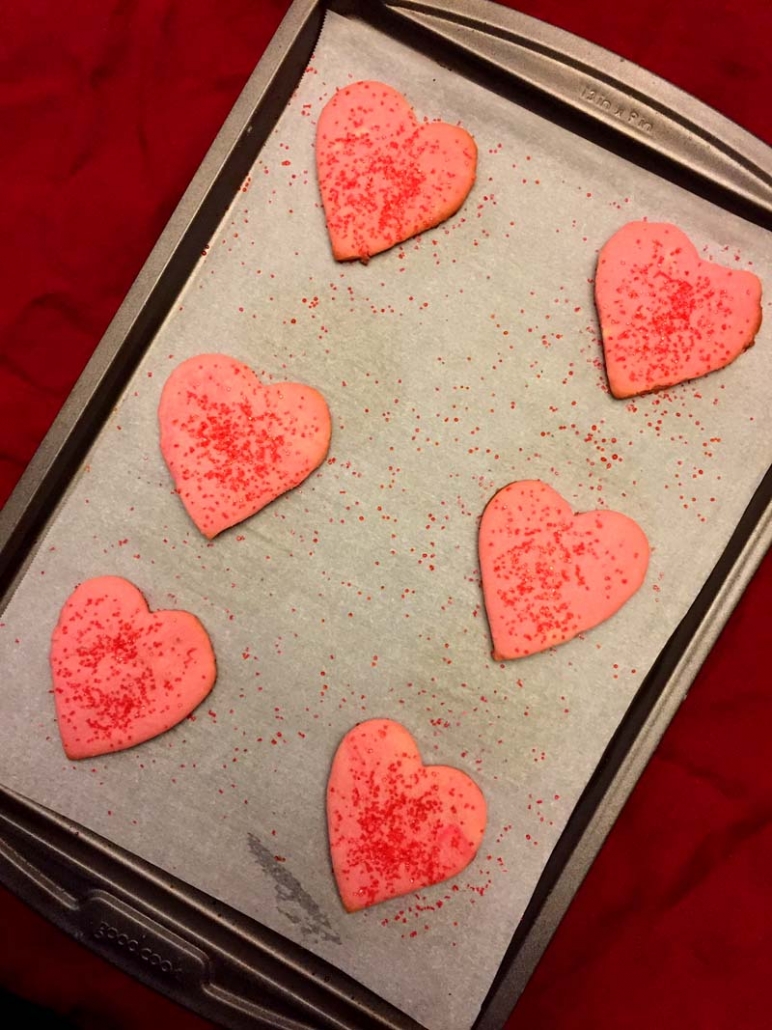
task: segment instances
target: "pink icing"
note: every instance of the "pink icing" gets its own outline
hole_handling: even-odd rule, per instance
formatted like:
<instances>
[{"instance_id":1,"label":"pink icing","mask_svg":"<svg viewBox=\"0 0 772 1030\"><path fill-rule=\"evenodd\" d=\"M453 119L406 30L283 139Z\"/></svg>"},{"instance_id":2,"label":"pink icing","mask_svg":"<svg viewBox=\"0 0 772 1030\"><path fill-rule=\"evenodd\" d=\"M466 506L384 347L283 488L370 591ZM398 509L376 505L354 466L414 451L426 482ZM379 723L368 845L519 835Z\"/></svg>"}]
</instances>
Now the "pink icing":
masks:
<instances>
[{"instance_id":1,"label":"pink icing","mask_svg":"<svg viewBox=\"0 0 772 1030\"><path fill-rule=\"evenodd\" d=\"M416 891L458 874L473 860L484 835L487 813L485 800L479 788L464 772L447 766L424 765L412 736L401 724L387 719L374 719L359 724L347 733L337 750L328 781L327 808L330 848L334 873L343 904L348 911L354 911L409 892Z\"/></svg>"},{"instance_id":2,"label":"pink icing","mask_svg":"<svg viewBox=\"0 0 772 1030\"><path fill-rule=\"evenodd\" d=\"M615 397L626 397L681 383L726 366L753 343L761 322L761 283L753 273L739 269L730 269L702 260L690 240L678 227L665 223L632 222L620 229L602 248L598 260L595 289L610 388Z\"/></svg>"},{"instance_id":3,"label":"pink icing","mask_svg":"<svg viewBox=\"0 0 772 1030\"><path fill-rule=\"evenodd\" d=\"M645 578L649 557L648 541L638 524L623 514L602 510L575 515L566 501L555 491L541 481L521 481L507 485L494 496L485 508L479 531L479 552L485 605L493 642L493 657L497 660L520 658L568 640L610 617L637 591Z\"/></svg>"},{"instance_id":4,"label":"pink icing","mask_svg":"<svg viewBox=\"0 0 772 1030\"><path fill-rule=\"evenodd\" d=\"M183 504L199 530L209 538L253 515L283 493L299 485L323 461L329 446L331 427L329 412L322 396L310 387L293 382L264 386L248 366L222 354L205 354L184 361L170 375L164 387L159 407L161 449Z\"/></svg>"},{"instance_id":5,"label":"pink icing","mask_svg":"<svg viewBox=\"0 0 772 1030\"><path fill-rule=\"evenodd\" d=\"M473 139L464 129L441 122L419 124L410 105L400 93L381 82L358 82L338 91L322 112L318 123L316 149L319 184L334 256L338 261L359 258L364 260L446 220L461 207L475 180L477 150Z\"/></svg>"},{"instance_id":6,"label":"pink icing","mask_svg":"<svg viewBox=\"0 0 772 1030\"><path fill-rule=\"evenodd\" d=\"M133 584L119 577L107 576L87 580L76 588L65 603L52 636L50 659L57 716L61 738L67 756L75 760L132 747L170 729L193 711L212 689L216 674L215 657L206 631L196 617L185 611L150 611L141 593Z\"/></svg>"}]
</instances>

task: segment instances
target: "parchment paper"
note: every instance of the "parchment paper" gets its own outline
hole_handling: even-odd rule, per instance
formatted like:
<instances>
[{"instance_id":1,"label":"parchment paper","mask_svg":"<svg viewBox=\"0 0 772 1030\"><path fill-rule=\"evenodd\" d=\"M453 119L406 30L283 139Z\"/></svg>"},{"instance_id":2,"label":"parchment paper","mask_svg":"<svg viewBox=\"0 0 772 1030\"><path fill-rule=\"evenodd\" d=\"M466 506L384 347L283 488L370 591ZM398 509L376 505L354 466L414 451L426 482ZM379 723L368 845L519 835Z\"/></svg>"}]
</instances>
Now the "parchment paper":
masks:
<instances>
[{"instance_id":1,"label":"parchment paper","mask_svg":"<svg viewBox=\"0 0 772 1030\"><path fill-rule=\"evenodd\" d=\"M708 575L770 461L770 305L756 346L729 368L691 384L626 404L607 395L591 285L597 250L618 227L634 218L674 221L713 259L750 268L771 284L769 235L453 74L363 25L330 14L312 64L209 248L73 484L1 621L3 684L0 694L1 782L59 811L322 955L432 1030L460 1030L471 1026L547 858L590 774L646 672ZM93 761L68 763L58 740L47 659L50 635L60 608L78 581L99 574L122 574L138 585L153 607L182 607L199 615L213 639L219 672L215 690L193 719L139 748ZM457 765L475 777L489 801L489 827L477 860L455 880L352 916L343 913L330 872L324 814L325 781L334 750L354 722L373 715L399 718L414 734L427 761ZM329 460L302 487L209 544L196 532L175 495L158 447L156 410L164 378L184 357L223 351L249 363L264 380L306 381L325 393L335 421ZM519 478L543 478L580 510L608 505L640 522L654 549L646 585L613 620L552 651L503 665L493 663L479 586L475 532L484 505L497 489ZM313 169L315 119L336 88L361 78L382 79L405 93L422 116L463 123L479 143L479 179L461 212L445 225L369 262L338 266L331 257Z\"/></svg>"}]
</instances>

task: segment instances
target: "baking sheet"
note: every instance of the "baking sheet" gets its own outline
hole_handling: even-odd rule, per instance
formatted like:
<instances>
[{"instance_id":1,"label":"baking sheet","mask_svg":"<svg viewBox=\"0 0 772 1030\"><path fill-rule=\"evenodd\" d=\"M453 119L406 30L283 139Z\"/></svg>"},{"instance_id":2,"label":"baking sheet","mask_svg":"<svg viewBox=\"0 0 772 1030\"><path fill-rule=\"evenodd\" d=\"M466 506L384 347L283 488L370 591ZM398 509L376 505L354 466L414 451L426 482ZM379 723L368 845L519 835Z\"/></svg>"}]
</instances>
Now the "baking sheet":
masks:
<instances>
[{"instance_id":1,"label":"baking sheet","mask_svg":"<svg viewBox=\"0 0 772 1030\"><path fill-rule=\"evenodd\" d=\"M627 404L606 395L590 281L597 249L620 224L641 216L676 221L711 258L752 268L769 283L768 235L460 78L359 23L329 15L312 65L198 269L88 459L2 619L2 782L78 821L319 953L430 1028L470 1026L551 848L641 679L699 589L769 463L768 328L734 366L697 383ZM59 609L76 582L104 572L128 576L155 607L186 607L204 620L218 655L219 683L194 720L133 751L78 765L65 762L56 731L47 665L48 640ZM330 874L324 825L324 782L334 748L355 720L380 714L400 718L415 735L427 760L457 765L474 775L489 799L489 830L477 861L455 881L350 917L342 912ZM262 378L307 380L325 393L335 420L329 462L301 488L209 545L195 532L176 498L158 450L155 409L165 376L185 356L220 349L251 364ZM543 477L580 509L606 504L639 520L654 548L644 589L613 620L555 651L501 667L491 661L476 564L476 522L491 493L515 478ZM461 121L476 137L480 152L478 184L452 222L364 265L335 265L329 253L313 170L313 134L317 115L336 87L360 78L382 79L404 91L422 115Z\"/></svg>"}]
</instances>

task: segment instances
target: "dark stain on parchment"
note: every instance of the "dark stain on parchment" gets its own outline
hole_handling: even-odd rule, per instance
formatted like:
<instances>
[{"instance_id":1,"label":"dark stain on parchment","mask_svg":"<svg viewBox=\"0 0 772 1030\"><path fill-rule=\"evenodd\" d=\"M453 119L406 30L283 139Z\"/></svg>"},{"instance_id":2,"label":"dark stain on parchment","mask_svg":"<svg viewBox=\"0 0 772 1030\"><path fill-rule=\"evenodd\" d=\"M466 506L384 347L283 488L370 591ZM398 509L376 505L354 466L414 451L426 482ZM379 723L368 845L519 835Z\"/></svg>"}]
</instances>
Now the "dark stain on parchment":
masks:
<instances>
[{"instance_id":1,"label":"dark stain on parchment","mask_svg":"<svg viewBox=\"0 0 772 1030\"><path fill-rule=\"evenodd\" d=\"M340 937L335 933L327 917L313 898L301 885L296 878L256 836L250 833L247 837L249 850L264 872L274 879L278 909L284 917L296 926L303 938L311 938L320 941L342 944Z\"/></svg>"}]
</instances>

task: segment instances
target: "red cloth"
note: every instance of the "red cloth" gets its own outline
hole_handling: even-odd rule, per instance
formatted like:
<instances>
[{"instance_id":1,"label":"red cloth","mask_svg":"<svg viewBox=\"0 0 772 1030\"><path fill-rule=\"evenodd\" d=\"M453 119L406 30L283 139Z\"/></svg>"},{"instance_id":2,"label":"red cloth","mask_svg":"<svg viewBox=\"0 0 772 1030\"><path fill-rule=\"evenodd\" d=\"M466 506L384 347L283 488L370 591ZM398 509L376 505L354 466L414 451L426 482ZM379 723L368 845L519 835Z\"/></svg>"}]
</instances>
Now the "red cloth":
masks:
<instances>
[{"instance_id":1,"label":"red cloth","mask_svg":"<svg viewBox=\"0 0 772 1030\"><path fill-rule=\"evenodd\" d=\"M8 495L115 311L288 5L287 0L86 0L71 5L52 0L0 1L0 226L3 249L0 278L0 502ZM507 1029L680 1030L755 1030L770 1025L772 938L772 797L766 747L772 725L767 618L772 606L772 560L765 561L647 770L510 1021ZM612 7L603 0L520 0L518 8L593 40L681 86L772 143L772 64L769 60L772 10L767 0L644 0ZM80 1027L204 1027L204 1023L117 972L51 927L12 897L0 891L0 926L15 928L0 935L0 984L71 1015Z\"/></svg>"}]
</instances>

